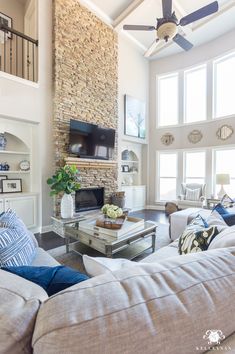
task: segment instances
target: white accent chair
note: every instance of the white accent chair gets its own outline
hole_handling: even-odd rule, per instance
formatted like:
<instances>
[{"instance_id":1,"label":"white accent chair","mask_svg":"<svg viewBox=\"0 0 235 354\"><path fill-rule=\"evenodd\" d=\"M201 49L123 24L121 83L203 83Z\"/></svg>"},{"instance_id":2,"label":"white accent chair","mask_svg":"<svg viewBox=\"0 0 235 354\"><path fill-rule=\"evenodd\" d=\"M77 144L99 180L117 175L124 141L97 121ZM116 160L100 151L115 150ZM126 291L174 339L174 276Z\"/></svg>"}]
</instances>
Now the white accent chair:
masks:
<instances>
[{"instance_id":1,"label":"white accent chair","mask_svg":"<svg viewBox=\"0 0 235 354\"><path fill-rule=\"evenodd\" d=\"M178 198L177 204L179 209L194 208L203 208L206 198L205 195L206 184L192 183L187 183L189 184L183 183L181 185L181 194ZM192 190L199 189L200 189L199 198L198 200L194 200L186 199L186 194L187 188Z\"/></svg>"}]
</instances>

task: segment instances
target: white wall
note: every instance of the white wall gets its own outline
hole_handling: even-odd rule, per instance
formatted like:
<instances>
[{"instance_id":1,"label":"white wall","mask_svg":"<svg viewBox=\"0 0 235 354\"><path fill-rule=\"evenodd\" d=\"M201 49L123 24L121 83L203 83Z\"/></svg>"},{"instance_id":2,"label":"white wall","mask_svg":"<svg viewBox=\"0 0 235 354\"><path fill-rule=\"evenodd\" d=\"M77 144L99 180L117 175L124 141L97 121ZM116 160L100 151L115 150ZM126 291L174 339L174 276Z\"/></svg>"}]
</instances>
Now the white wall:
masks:
<instances>
[{"instance_id":1,"label":"white wall","mask_svg":"<svg viewBox=\"0 0 235 354\"><path fill-rule=\"evenodd\" d=\"M147 145L143 144L147 142L148 136L145 141L142 140L124 136L124 95L127 94L141 100L146 102L147 111L146 115L147 125L148 123L148 106L149 72L149 62L143 56L132 42L126 38L123 34L119 34L119 48L118 52L119 56L118 74L119 84L119 158L120 160L121 146L126 146L126 140L133 143L131 147L139 149L139 144L142 144L142 154L143 158L142 171L143 171L141 184L146 184L147 155ZM148 125L147 127L147 134L148 132ZM119 184L120 186L120 179Z\"/></svg>"},{"instance_id":2,"label":"white wall","mask_svg":"<svg viewBox=\"0 0 235 354\"><path fill-rule=\"evenodd\" d=\"M234 40L235 36L235 32L234 30L214 40L199 47L194 48L188 52L183 52L179 54L161 59L150 63L150 107L150 120L149 153L149 164L151 167L149 171L149 201L148 199L149 204L154 204L156 192L155 186L156 176L156 150L190 149L195 148L226 145L235 144L235 133L231 138L224 142L217 139L216 134L217 129L223 124L227 124L235 126L234 121L235 117L228 119L216 120L200 124L191 124L186 126L162 128L158 129L156 127L157 110L156 95L156 76L162 74L181 70L213 59L225 53L235 49L235 44ZM199 129L203 133L204 139L199 143L194 145L190 144L187 138L188 134L194 129ZM161 136L167 132L173 134L175 138L174 143L168 147L164 146L161 142ZM211 89L208 95L212 95Z\"/></svg>"},{"instance_id":3,"label":"white wall","mask_svg":"<svg viewBox=\"0 0 235 354\"><path fill-rule=\"evenodd\" d=\"M38 1L39 35L39 84L29 83L24 80L12 77L0 72L0 120L2 116L19 120L37 123L39 127L37 131L39 143L37 147L39 155L39 159L37 163L40 167L40 178L41 182L37 189L40 194L40 225L44 226L50 224L50 218L52 214L52 201L49 195L49 190L46 184L46 179L50 176L53 171L52 120L52 5L51 1L45 0Z\"/></svg>"}]
</instances>

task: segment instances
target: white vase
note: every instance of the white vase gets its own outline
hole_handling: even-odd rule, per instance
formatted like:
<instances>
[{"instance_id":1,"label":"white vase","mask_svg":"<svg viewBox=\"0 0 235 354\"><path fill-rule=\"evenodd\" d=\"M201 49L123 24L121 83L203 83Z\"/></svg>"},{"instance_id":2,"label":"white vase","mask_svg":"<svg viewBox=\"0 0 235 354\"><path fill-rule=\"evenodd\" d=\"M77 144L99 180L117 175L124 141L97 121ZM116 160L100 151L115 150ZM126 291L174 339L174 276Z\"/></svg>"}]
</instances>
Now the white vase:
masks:
<instances>
[{"instance_id":1,"label":"white vase","mask_svg":"<svg viewBox=\"0 0 235 354\"><path fill-rule=\"evenodd\" d=\"M74 213L73 200L71 194L67 194L65 192L61 200L61 217L64 218L72 218Z\"/></svg>"}]
</instances>

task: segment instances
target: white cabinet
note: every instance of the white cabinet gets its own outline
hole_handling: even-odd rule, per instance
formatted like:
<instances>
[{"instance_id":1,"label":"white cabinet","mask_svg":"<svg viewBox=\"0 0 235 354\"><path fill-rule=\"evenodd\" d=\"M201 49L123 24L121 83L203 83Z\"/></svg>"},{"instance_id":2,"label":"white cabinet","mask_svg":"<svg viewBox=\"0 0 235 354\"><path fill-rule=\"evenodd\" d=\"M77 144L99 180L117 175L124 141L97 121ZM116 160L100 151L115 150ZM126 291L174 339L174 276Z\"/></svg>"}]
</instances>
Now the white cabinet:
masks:
<instances>
[{"instance_id":1,"label":"white cabinet","mask_svg":"<svg viewBox=\"0 0 235 354\"><path fill-rule=\"evenodd\" d=\"M125 192L125 207L130 208L134 210L139 210L145 208L146 202L146 186L142 185L138 185L140 186L123 186L122 185L121 190Z\"/></svg>"},{"instance_id":2,"label":"white cabinet","mask_svg":"<svg viewBox=\"0 0 235 354\"><path fill-rule=\"evenodd\" d=\"M17 214L23 221L27 227L27 228L31 228L36 227L37 223L37 196L35 195L23 195L25 196L10 197L6 197L2 199L0 199L0 212L9 209L9 208L15 211Z\"/></svg>"},{"instance_id":3,"label":"white cabinet","mask_svg":"<svg viewBox=\"0 0 235 354\"><path fill-rule=\"evenodd\" d=\"M4 212L4 200L2 199L0 199L0 213Z\"/></svg>"}]
</instances>

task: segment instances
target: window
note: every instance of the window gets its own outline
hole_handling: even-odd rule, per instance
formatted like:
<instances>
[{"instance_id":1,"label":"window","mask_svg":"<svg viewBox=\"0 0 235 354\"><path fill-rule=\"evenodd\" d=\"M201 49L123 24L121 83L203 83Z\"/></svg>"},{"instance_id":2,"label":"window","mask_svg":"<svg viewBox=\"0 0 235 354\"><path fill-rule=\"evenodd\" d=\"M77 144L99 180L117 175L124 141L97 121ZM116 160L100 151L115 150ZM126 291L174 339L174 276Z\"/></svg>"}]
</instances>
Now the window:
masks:
<instances>
[{"instance_id":1,"label":"window","mask_svg":"<svg viewBox=\"0 0 235 354\"><path fill-rule=\"evenodd\" d=\"M204 65L199 67L198 67L191 70L185 71L184 77L185 93L185 98L184 96L185 102L185 122L188 123L206 120L207 114L207 73L206 66Z\"/></svg>"},{"instance_id":2,"label":"window","mask_svg":"<svg viewBox=\"0 0 235 354\"><path fill-rule=\"evenodd\" d=\"M214 116L215 118L227 116L235 114L235 104L234 93L235 71L235 53L229 55L214 62Z\"/></svg>"},{"instance_id":3,"label":"window","mask_svg":"<svg viewBox=\"0 0 235 354\"><path fill-rule=\"evenodd\" d=\"M178 74L177 73L166 76L158 77L158 125L163 126L176 125L178 122Z\"/></svg>"},{"instance_id":4,"label":"window","mask_svg":"<svg viewBox=\"0 0 235 354\"><path fill-rule=\"evenodd\" d=\"M188 183L198 183L202 184L205 183L205 160L206 156L205 151L201 151L199 152L189 152L185 153L185 182Z\"/></svg>"},{"instance_id":5,"label":"window","mask_svg":"<svg viewBox=\"0 0 235 354\"><path fill-rule=\"evenodd\" d=\"M230 149L232 150L216 150L215 153L215 159L214 157L215 165L215 175L218 174L229 174L230 176L230 185L223 186L227 194L233 198L235 194L235 165L233 161L234 161L235 155L235 149ZM220 185L216 185L216 182L214 178L214 190L216 194L219 192L221 186Z\"/></svg>"},{"instance_id":6,"label":"window","mask_svg":"<svg viewBox=\"0 0 235 354\"><path fill-rule=\"evenodd\" d=\"M177 169L177 154L175 153L160 153L159 156L159 187L158 198L161 200L171 200L176 198L176 191Z\"/></svg>"}]
</instances>

